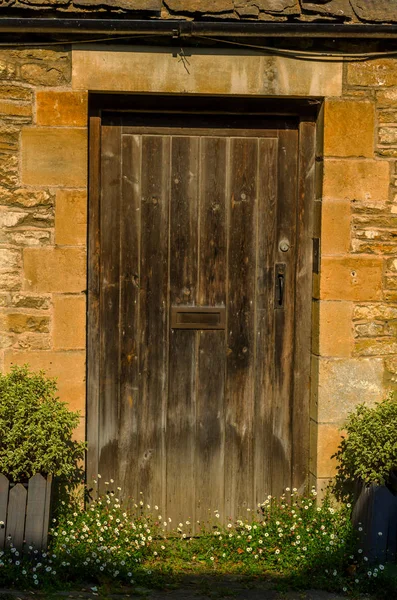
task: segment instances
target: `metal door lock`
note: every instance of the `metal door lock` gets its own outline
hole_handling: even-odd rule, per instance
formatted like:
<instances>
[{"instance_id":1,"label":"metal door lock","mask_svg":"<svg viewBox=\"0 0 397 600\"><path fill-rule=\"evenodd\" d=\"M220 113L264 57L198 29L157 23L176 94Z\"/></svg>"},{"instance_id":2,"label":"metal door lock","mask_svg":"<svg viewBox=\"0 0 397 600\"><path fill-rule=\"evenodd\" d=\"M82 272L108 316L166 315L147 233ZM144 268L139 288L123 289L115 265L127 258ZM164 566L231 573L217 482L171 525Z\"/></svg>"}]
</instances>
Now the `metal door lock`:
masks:
<instances>
[{"instance_id":1,"label":"metal door lock","mask_svg":"<svg viewBox=\"0 0 397 600\"><path fill-rule=\"evenodd\" d=\"M290 248L290 244L288 240L284 239L280 241L279 246L280 251L285 252L287 252Z\"/></svg>"}]
</instances>

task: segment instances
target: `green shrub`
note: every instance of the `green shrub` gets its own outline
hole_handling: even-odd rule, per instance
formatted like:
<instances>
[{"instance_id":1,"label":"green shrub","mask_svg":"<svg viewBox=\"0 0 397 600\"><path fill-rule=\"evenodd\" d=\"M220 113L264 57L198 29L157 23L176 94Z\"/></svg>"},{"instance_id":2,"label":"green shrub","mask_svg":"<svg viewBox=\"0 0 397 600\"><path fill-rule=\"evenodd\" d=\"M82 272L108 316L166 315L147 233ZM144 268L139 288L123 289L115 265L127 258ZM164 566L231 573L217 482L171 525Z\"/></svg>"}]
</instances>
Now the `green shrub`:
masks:
<instances>
[{"instance_id":1,"label":"green shrub","mask_svg":"<svg viewBox=\"0 0 397 600\"><path fill-rule=\"evenodd\" d=\"M12 481L25 481L37 472L45 476L51 474L71 481L79 474L78 463L84 456L85 443L72 440L73 431L79 423L79 413L70 411L65 403L60 401L56 396L57 390L56 381L45 376L44 372L32 373L26 365L22 367L12 366L10 373L4 375L0 374L0 471Z\"/></svg>"},{"instance_id":2,"label":"green shrub","mask_svg":"<svg viewBox=\"0 0 397 600\"><path fill-rule=\"evenodd\" d=\"M358 480L367 484L372 483L383 485L388 482L393 471L397 469L397 402L394 395L390 395L387 399L370 408L364 405L360 405L349 416L344 428L348 435L343 438L335 455L338 461L335 488L339 496L343 496L344 490L350 489Z\"/></svg>"}]
</instances>

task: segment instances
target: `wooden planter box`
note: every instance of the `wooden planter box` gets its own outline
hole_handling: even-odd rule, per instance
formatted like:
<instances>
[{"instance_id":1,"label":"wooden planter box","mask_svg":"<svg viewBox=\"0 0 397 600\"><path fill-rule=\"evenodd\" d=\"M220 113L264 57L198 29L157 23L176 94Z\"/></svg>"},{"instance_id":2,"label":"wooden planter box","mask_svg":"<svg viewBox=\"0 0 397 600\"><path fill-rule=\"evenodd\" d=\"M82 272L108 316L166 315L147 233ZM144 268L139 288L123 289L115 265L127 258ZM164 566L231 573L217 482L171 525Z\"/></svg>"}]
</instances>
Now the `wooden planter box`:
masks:
<instances>
[{"instance_id":1,"label":"wooden planter box","mask_svg":"<svg viewBox=\"0 0 397 600\"><path fill-rule=\"evenodd\" d=\"M4 522L4 526L0 527L0 550L12 545L19 550L27 549L31 544L36 549L43 550L47 548L52 477L44 478L40 473L33 476L26 485L19 483L13 486L4 475L0 474L0 521Z\"/></svg>"},{"instance_id":2,"label":"wooden planter box","mask_svg":"<svg viewBox=\"0 0 397 600\"><path fill-rule=\"evenodd\" d=\"M385 486L381 486L373 484L368 486L360 484L352 516L353 523L359 534L360 546L363 550L364 556L367 556L370 562L375 563L395 562L397 557L397 497Z\"/></svg>"}]
</instances>

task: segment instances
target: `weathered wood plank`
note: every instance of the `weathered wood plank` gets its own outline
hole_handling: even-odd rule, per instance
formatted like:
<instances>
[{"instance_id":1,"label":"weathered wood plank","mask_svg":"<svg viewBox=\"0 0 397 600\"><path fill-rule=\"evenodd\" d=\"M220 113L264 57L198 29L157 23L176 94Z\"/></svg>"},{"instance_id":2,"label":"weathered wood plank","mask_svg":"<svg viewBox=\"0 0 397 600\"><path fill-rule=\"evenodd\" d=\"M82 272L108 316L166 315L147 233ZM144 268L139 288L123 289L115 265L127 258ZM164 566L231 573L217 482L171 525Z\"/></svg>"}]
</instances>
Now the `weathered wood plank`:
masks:
<instances>
[{"instance_id":1,"label":"weathered wood plank","mask_svg":"<svg viewBox=\"0 0 397 600\"><path fill-rule=\"evenodd\" d=\"M197 364L197 332L192 330L171 330L169 348L169 393L167 414L166 437L167 471L167 514L175 521L183 517L194 521L195 501L195 476L194 471L195 449L196 411L195 383ZM172 249L172 259L170 265L170 305L194 305L197 300L197 253L199 157L199 139L192 137L173 137L172 144L170 226L170 249Z\"/></svg>"},{"instance_id":2,"label":"weathered wood plank","mask_svg":"<svg viewBox=\"0 0 397 600\"><path fill-rule=\"evenodd\" d=\"M11 537L10 541L6 540L6 545L8 546L12 545L18 549L22 549L24 538L25 519L26 513L27 491L23 485L18 483L18 484L11 488L9 492L9 497L6 532L6 537L12 536Z\"/></svg>"},{"instance_id":3,"label":"weathered wood plank","mask_svg":"<svg viewBox=\"0 0 397 600\"><path fill-rule=\"evenodd\" d=\"M197 376L195 477L196 493L196 520L208 521L208 509L213 517L215 509L224 514L224 407L226 348L225 331L199 331ZM197 303L202 306L225 306L226 302L225 278L227 257L226 224L226 184L227 140L207 137L201 139L200 156L201 164L200 187L200 198L199 277Z\"/></svg>"},{"instance_id":4,"label":"weathered wood plank","mask_svg":"<svg viewBox=\"0 0 397 600\"><path fill-rule=\"evenodd\" d=\"M48 534L50 514L51 503L52 483L53 479L52 474L48 474L46 482L46 493L44 513L43 537L42 540L42 548L45 549L47 548L48 538Z\"/></svg>"},{"instance_id":5,"label":"weathered wood plank","mask_svg":"<svg viewBox=\"0 0 397 600\"><path fill-rule=\"evenodd\" d=\"M134 408L138 429L134 451L135 474L139 491L143 493L145 502L164 506L164 486L165 468L163 443L164 433L164 415L167 391L167 361L168 315L167 297L168 283L168 236L170 139L157 136L149 136L142 139L142 181L141 185L142 199L141 205L140 260L139 361L140 384L139 391L139 403Z\"/></svg>"},{"instance_id":6,"label":"weathered wood plank","mask_svg":"<svg viewBox=\"0 0 397 600\"><path fill-rule=\"evenodd\" d=\"M284 291L284 301L283 308L275 310L274 386L273 405L273 432L271 449L272 461L272 493L279 496L287 486L291 487L292 456L291 437L291 408L293 389L294 327L296 251L296 199L298 135L297 130L281 130L279 133L277 227L278 236L276 252L276 264L285 264ZM289 248L287 252L281 251L279 243L283 239L288 240Z\"/></svg>"},{"instance_id":7,"label":"weathered wood plank","mask_svg":"<svg viewBox=\"0 0 397 600\"><path fill-rule=\"evenodd\" d=\"M9 490L9 480L2 474L0 474L0 521L3 522L3 526L0 526L0 549L4 548L6 536L6 527L8 502Z\"/></svg>"},{"instance_id":8,"label":"weathered wood plank","mask_svg":"<svg viewBox=\"0 0 397 600\"><path fill-rule=\"evenodd\" d=\"M309 462L310 384L310 366L312 293L313 235L313 222L315 195L315 124L311 122L302 122L299 131L299 168L298 191L297 240L296 288L295 313L295 346L294 373L294 391L292 411L292 462L293 466L292 485L302 492L308 483Z\"/></svg>"},{"instance_id":9,"label":"weathered wood plank","mask_svg":"<svg viewBox=\"0 0 397 600\"><path fill-rule=\"evenodd\" d=\"M25 539L27 546L31 545L38 549L41 549L43 539L43 535L45 516L46 494L47 490L47 483L43 476L39 474L35 474L29 481L27 503L26 516Z\"/></svg>"},{"instance_id":10,"label":"weathered wood plank","mask_svg":"<svg viewBox=\"0 0 397 600\"><path fill-rule=\"evenodd\" d=\"M256 504L263 502L272 490L272 469L273 457L271 451L271 442L273 434L274 378L274 349L275 345L274 328L274 274L275 254L278 236L276 226L277 204L277 181L278 139L273 139L259 140L258 171L257 267L256 274L256 321L255 330L256 334L255 343L256 347L255 360L255 415L254 420L255 442L255 496Z\"/></svg>"},{"instance_id":11,"label":"weathered wood plank","mask_svg":"<svg viewBox=\"0 0 397 600\"><path fill-rule=\"evenodd\" d=\"M100 268L100 285L101 289L100 308L101 329L100 340L100 360L101 378L99 424L99 445L100 451L99 470L102 477L101 482L114 478L118 471L119 396L119 348L120 326L119 303L120 281L120 208L121 186L121 128L115 124L102 127L101 203L100 212L101 247Z\"/></svg>"},{"instance_id":12,"label":"weathered wood plank","mask_svg":"<svg viewBox=\"0 0 397 600\"><path fill-rule=\"evenodd\" d=\"M120 415L118 449L119 448L118 481L123 493L128 491L128 495L132 494L137 500L139 492L139 480L137 476L139 456L130 449L139 436L139 429L142 425L139 421L137 410L140 401L139 394L139 345L140 251L141 169L141 136L123 136L122 138L122 183L120 239Z\"/></svg>"},{"instance_id":13,"label":"weathered wood plank","mask_svg":"<svg viewBox=\"0 0 397 600\"><path fill-rule=\"evenodd\" d=\"M90 486L97 476L98 470L99 448L99 424L98 420L99 414L99 400L100 386L99 382L100 350L100 316L99 312L100 292L99 268L100 262L100 223L99 210L100 206L101 138L101 120L99 116L94 116L90 118L89 135L89 188L88 201L89 209L88 238L88 306L87 329L87 414L86 418L88 447L86 467L87 479ZM92 493L96 496L96 486Z\"/></svg>"},{"instance_id":14,"label":"weathered wood plank","mask_svg":"<svg viewBox=\"0 0 397 600\"><path fill-rule=\"evenodd\" d=\"M232 138L230 142L230 171L229 228L227 303L228 351L227 365L225 443L225 504L226 516L242 514L254 497L253 488L253 468L254 448L253 441L254 349L255 344L253 299L255 286L256 262L257 176L258 144L256 139Z\"/></svg>"}]
</instances>

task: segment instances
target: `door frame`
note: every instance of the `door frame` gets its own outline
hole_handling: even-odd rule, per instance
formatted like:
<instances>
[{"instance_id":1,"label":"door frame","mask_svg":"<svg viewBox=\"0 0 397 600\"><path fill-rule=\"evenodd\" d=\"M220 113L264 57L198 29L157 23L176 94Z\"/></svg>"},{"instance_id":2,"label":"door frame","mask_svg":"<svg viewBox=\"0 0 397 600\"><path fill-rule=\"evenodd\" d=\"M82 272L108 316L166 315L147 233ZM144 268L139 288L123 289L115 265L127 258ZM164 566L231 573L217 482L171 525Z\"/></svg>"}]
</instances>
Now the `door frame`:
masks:
<instances>
[{"instance_id":1,"label":"door frame","mask_svg":"<svg viewBox=\"0 0 397 600\"><path fill-rule=\"evenodd\" d=\"M87 271L88 275L87 338L86 438L88 442L86 462L86 480L92 482L98 474L99 454L99 358L100 314L99 310L100 294L100 258L101 120L104 112L114 111L145 113L149 116L161 106L161 112L185 115L194 114L209 114L225 117L233 115L246 115L283 118L297 117L299 142L298 151L297 232L296 293L295 303L293 399L291 405L294 417L291 421L292 433L292 483L299 491L303 491L309 486L311 371L313 274L318 272L318 239L315 235L317 225L315 216L316 154L316 122L323 100L319 98L282 98L197 96L142 94L97 94L89 94L89 157ZM299 404L300 411L293 410Z\"/></svg>"}]
</instances>

